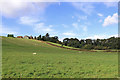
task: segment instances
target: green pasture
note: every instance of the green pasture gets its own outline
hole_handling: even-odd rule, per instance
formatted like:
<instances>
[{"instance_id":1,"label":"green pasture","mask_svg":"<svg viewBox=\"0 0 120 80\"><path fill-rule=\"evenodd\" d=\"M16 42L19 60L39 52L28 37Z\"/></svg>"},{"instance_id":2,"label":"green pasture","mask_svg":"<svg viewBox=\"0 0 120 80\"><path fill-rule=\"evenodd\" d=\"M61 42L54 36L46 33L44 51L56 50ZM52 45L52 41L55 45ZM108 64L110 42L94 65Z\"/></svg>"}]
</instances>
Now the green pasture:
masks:
<instances>
[{"instance_id":1,"label":"green pasture","mask_svg":"<svg viewBox=\"0 0 120 80\"><path fill-rule=\"evenodd\" d=\"M12 78L54 78L114 78L118 77L118 56L117 52L104 52L100 51L96 52L80 51L71 50L60 48L46 44L36 40L20 39L16 38L12 38L2 37L2 77L5 78L11 77ZM32 53L37 53L35 54Z\"/></svg>"}]
</instances>

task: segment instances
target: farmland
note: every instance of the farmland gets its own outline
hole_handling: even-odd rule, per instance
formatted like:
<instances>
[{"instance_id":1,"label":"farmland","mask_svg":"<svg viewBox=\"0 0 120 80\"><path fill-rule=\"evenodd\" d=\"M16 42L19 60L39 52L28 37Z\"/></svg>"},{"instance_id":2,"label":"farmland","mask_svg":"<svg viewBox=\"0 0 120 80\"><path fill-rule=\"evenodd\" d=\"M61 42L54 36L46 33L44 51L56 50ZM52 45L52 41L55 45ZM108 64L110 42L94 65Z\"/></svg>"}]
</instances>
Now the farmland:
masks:
<instances>
[{"instance_id":1,"label":"farmland","mask_svg":"<svg viewBox=\"0 0 120 80\"><path fill-rule=\"evenodd\" d=\"M20 78L18 77L25 78L67 78L109 78L116 78L118 75L118 56L117 52L104 52L100 51L96 52L80 51L71 50L60 48L43 43L41 41L24 39L12 38L2 37L2 77L5 78L11 77L12 78ZM34 53L38 53L36 55L32 54Z\"/></svg>"}]
</instances>

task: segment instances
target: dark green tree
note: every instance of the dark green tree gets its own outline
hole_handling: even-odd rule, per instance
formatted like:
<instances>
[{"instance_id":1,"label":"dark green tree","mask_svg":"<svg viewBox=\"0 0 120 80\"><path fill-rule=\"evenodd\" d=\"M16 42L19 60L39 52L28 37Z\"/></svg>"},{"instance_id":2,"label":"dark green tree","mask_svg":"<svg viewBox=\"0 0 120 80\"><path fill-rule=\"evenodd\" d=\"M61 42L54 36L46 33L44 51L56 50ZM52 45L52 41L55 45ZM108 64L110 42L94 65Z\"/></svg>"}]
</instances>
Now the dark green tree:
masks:
<instances>
[{"instance_id":1,"label":"dark green tree","mask_svg":"<svg viewBox=\"0 0 120 80\"><path fill-rule=\"evenodd\" d=\"M37 38L37 40L41 40L41 36L40 34Z\"/></svg>"},{"instance_id":2,"label":"dark green tree","mask_svg":"<svg viewBox=\"0 0 120 80\"><path fill-rule=\"evenodd\" d=\"M35 35L34 39L36 40L37 39Z\"/></svg>"},{"instance_id":3,"label":"dark green tree","mask_svg":"<svg viewBox=\"0 0 120 80\"><path fill-rule=\"evenodd\" d=\"M44 36L42 36L41 40L46 41L46 37Z\"/></svg>"},{"instance_id":4,"label":"dark green tree","mask_svg":"<svg viewBox=\"0 0 120 80\"><path fill-rule=\"evenodd\" d=\"M50 36L49 33L46 33L45 37L49 37Z\"/></svg>"},{"instance_id":5,"label":"dark green tree","mask_svg":"<svg viewBox=\"0 0 120 80\"><path fill-rule=\"evenodd\" d=\"M7 37L14 37L14 35L12 34L8 34Z\"/></svg>"},{"instance_id":6,"label":"dark green tree","mask_svg":"<svg viewBox=\"0 0 120 80\"><path fill-rule=\"evenodd\" d=\"M92 40L90 39L86 39L86 44L92 44Z\"/></svg>"},{"instance_id":7,"label":"dark green tree","mask_svg":"<svg viewBox=\"0 0 120 80\"><path fill-rule=\"evenodd\" d=\"M63 41L64 45L67 46L69 41L69 38L65 38Z\"/></svg>"}]
</instances>

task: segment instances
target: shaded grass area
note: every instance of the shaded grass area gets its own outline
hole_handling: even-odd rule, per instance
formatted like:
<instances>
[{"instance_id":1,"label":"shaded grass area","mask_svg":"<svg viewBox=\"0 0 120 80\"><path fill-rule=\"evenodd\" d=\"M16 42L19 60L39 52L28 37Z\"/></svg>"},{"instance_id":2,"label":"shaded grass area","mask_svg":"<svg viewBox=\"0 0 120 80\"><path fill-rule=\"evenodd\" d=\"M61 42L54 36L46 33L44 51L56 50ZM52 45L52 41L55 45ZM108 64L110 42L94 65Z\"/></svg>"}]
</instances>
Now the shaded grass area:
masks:
<instances>
[{"instance_id":1,"label":"shaded grass area","mask_svg":"<svg viewBox=\"0 0 120 80\"><path fill-rule=\"evenodd\" d=\"M40 41L23 39L14 38L10 38L2 37L2 51L3 49L2 56L2 77L5 78L11 77L12 78L20 78L18 77L25 78L67 78L113 78L118 76L118 56L117 52L111 53L113 52L99 52L101 51L95 52L77 51L64 49L52 46L45 43L41 43ZM38 53L35 55L31 54L33 53Z\"/></svg>"}]
</instances>

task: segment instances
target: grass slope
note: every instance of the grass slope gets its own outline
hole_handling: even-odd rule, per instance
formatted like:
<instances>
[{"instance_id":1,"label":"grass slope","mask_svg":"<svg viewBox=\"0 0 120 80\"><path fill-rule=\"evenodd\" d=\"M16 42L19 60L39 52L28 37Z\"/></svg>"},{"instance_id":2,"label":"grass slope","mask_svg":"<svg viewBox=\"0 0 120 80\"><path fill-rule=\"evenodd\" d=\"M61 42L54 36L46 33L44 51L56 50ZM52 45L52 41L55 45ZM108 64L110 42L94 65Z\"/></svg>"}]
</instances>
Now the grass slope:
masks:
<instances>
[{"instance_id":1,"label":"grass slope","mask_svg":"<svg viewBox=\"0 0 120 80\"><path fill-rule=\"evenodd\" d=\"M45 43L41 43L40 41L23 39L11 38L2 37L2 77L5 78L11 77L14 78L19 78L17 77L26 78L48 78L48 77L51 78L105 78L109 77L110 78L117 77L118 75L118 54L114 52L115 53L107 52L93 52L77 51L64 49L52 46ZM35 55L31 54L33 53L38 53Z\"/></svg>"}]
</instances>

